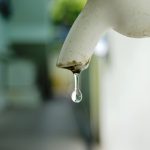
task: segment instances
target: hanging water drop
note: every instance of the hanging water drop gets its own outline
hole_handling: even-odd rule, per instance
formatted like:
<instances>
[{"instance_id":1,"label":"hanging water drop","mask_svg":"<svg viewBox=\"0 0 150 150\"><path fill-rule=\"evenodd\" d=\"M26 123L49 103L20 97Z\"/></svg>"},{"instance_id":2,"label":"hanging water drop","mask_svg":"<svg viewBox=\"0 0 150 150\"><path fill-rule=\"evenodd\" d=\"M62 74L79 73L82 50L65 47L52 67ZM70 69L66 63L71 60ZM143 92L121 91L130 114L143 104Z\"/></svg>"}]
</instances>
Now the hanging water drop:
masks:
<instances>
[{"instance_id":1,"label":"hanging water drop","mask_svg":"<svg viewBox=\"0 0 150 150\"><path fill-rule=\"evenodd\" d=\"M79 87L79 73L74 73L74 75L75 87L71 97L74 103L75 102L76 103L80 103L82 100L82 94Z\"/></svg>"},{"instance_id":2,"label":"hanging water drop","mask_svg":"<svg viewBox=\"0 0 150 150\"><path fill-rule=\"evenodd\" d=\"M82 100L82 94L79 87L79 76L82 71L88 68L88 67L90 60L89 58L86 63L78 62L74 60L71 62L69 62L66 64L65 65L60 63L61 64L57 64L58 67L67 69L71 71L74 75L75 87L73 92L71 96L71 97L73 101L73 102L78 103L80 103Z\"/></svg>"}]
</instances>

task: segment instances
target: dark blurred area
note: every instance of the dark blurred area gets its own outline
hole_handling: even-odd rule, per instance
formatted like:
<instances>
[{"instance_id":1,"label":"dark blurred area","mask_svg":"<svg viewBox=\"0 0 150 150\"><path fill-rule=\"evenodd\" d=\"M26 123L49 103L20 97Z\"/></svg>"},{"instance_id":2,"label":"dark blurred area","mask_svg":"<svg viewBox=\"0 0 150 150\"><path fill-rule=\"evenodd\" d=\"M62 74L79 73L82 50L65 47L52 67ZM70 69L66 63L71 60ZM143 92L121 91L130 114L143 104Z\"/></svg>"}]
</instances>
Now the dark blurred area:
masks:
<instances>
[{"instance_id":1,"label":"dark blurred area","mask_svg":"<svg viewBox=\"0 0 150 150\"><path fill-rule=\"evenodd\" d=\"M98 100L94 97L97 97L98 91L91 91L92 87L92 83L90 74L91 70L88 69L82 73L81 80L81 89L83 93L83 101L79 104L72 103L70 96L74 85L72 72L55 67L59 52L71 26L78 15L86 3L86 0L77 0L73 1L67 0L32 0L28 1L24 0L0 0L0 150L72 150L91 150L95 149L95 145L99 145ZM95 74L99 75L96 71Z\"/></svg>"}]
</instances>

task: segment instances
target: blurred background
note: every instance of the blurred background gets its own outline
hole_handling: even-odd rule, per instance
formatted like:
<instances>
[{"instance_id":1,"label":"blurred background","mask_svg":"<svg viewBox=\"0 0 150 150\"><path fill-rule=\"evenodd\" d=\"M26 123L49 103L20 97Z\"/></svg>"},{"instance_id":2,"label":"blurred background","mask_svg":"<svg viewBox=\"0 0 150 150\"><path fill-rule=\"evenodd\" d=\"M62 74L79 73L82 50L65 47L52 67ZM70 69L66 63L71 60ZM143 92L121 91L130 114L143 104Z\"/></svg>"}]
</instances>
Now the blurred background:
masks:
<instances>
[{"instance_id":1,"label":"blurred background","mask_svg":"<svg viewBox=\"0 0 150 150\"><path fill-rule=\"evenodd\" d=\"M81 150L98 150L102 149L115 150L138 150L150 147L149 143L150 127L149 115L150 113L149 104L150 94L149 90L150 84L150 69L149 65L150 51L150 39L133 39L125 37L111 30L106 33L100 40L95 48L95 52L92 58L89 68L82 73L80 80L83 96L83 100L79 105L72 102L70 96L74 87L73 75L70 71L62 69L56 67L56 61L63 43L73 23L85 5L86 0L32 0L28 1L24 0L0 0L0 150Z\"/></svg>"},{"instance_id":2,"label":"blurred background","mask_svg":"<svg viewBox=\"0 0 150 150\"><path fill-rule=\"evenodd\" d=\"M17 150L22 149L35 150L62 150L91 149L95 143L98 143L99 139L97 129L97 119L95 118L96 121L94 125L96 130L92 131L92 124L90 111L94 104L90 105L90 89L89 70L84 72L81 80L82 88L84 95L84 99L82 103L78 105L72 102L70 96L74 85L73 76L71 72L56 67L56 63L59 52L71 26L78 15L83 8L87 0L76 0L72 1L68 0L32 0L28 1L24 0L0 0L0 150Z\"/></svg>"}]
</instances>

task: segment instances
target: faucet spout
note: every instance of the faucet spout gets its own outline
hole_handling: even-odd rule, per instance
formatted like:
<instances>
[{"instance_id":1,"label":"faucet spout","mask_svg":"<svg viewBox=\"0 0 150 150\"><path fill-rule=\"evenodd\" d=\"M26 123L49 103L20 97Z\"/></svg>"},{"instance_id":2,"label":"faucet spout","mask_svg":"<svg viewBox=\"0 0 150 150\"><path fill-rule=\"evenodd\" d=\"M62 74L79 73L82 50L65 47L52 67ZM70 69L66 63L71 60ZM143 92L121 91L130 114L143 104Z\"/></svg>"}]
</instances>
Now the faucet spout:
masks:
<instances>
[{"instance_id":1,"label":"faucet spout","mask_svg":"<svg viewBox=\"0 0 150 150\"><path fill-rule=\"evenodd\" d=\"M101 1L97 0L89 0L86 5L85 7L73 25L65 41L59 56L57 64L58 67L66 68L73 71L74 72L78 72L87 67L89 63L91 57L94 51L94 49L101 36L109 27L111 19L108 14L110 14L110 13L105 11L107 10L105 5L98 3Z\"/></svg>"},{"instance_id":2,"label":"faucet spout","mask_svg":"<svg viewBox=\"0 0 150 150\"><path fill-rule=\"evenodd\" d=\"M146 37L150 37L150 8L147 4L147 0L136 0L132 2L128 0L88 0L87 4L79 16L76 20L69 33L65 41L59 56L57 64L58 67L67 68L75 72L83 69L87 66L94 51L94 49L101 36L108 28L112 28L122 34L131 37L137 38Z\"/></svg>"}]
</instances>

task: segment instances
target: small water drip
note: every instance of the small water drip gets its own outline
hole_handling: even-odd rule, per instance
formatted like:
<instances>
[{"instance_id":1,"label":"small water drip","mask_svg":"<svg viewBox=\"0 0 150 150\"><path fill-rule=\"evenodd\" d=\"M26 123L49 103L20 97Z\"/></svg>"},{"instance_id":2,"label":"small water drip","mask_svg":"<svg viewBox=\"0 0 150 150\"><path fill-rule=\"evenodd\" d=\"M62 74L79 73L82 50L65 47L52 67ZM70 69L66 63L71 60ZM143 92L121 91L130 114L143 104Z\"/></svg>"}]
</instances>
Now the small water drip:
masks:
<instances>
[{"instance_id":1,"label":"small water drip","mask_svg":"<svg viewBox=\"0 0 150 150\"><path fill-rule=\"evenodd\" d=\"M73 102L78 103L80 103L82 100L82 94L80 90L79 83L79 79L80 73L74 73L74 90L71 96L71 97L73 101Z\"/></svg>"}]
</instances>

